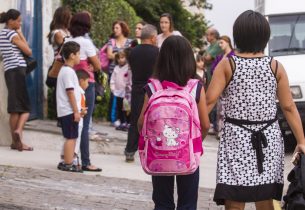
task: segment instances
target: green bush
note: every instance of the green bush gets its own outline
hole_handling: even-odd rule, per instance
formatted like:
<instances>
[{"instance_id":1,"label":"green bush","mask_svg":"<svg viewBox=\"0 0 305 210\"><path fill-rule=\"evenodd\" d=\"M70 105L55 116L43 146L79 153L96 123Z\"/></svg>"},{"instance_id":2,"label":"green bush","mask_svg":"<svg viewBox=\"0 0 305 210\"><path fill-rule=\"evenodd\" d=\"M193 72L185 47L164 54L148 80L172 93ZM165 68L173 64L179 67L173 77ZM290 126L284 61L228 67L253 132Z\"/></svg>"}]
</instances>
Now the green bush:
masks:
<instances>
[{"instance_id":1,"label":"green bush","mask_svg":"<svg viewBox=\"0 0 305 210\"><path fill-rule=\"evenodd\" d=\"M140 19L136 14L134 10L126 1L122 0L117 0L113 1L107 0L62 0L63 4L69 6L74 13L76 12L85 11L83 10L89 11L92 15L93 22L92 23L91 33L90 34L96 46L99 48L105 43L112 32L112 23L116 20L122 20L126 21L129 26L131 30L131 38L134 34L135 25Z\"/></svg>"}]
</instances>

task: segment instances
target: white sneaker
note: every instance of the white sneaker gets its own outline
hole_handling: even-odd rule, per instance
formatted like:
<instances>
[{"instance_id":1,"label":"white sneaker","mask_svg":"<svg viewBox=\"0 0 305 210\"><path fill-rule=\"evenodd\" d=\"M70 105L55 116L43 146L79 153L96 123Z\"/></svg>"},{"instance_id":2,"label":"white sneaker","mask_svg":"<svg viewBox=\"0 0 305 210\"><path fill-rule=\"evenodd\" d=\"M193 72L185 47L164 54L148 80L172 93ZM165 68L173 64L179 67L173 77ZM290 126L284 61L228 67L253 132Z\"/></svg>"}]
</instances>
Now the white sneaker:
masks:
<instances>
[{"instance_id":1,"label":"white sneaker","mask_svg":"<svg viewBox=\"0 0 305 210\"><path fill-rule=\"evenodd\" d=\"M116 120L113 124L115 128L116 127L120 126L121 123L120 120Z\"/></svg>"}]
</instances>

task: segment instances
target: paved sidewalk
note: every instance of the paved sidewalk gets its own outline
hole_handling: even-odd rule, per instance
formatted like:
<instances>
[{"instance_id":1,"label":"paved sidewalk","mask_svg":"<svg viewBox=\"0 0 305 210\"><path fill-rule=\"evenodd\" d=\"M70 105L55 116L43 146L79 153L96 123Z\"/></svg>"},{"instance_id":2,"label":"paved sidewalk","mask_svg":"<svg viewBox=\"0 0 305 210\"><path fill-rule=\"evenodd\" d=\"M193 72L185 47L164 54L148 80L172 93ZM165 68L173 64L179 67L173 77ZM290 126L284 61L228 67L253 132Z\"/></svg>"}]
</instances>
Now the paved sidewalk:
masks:
<instances>
[{"instance_id":1,"label":"paved sidewalk","mask_svg":"<svg viewBox=\"0 0 305 210\"><path fill-rule=\"evenodd\" d=\"M105 123L94 123L95 129L106 134L100 138L90 142L90 147L92 163L104 169L101 173L86 172L82 174L58 171L56 168L59 158L59 154L64 140L61 136L61 130L56 127L56 122L52 121L38 120L27 122L24 137L27 144L34 146L34 152L19 152L15 150L10 150L9 147L0 147L0 209L56 209L60 210L65 209L85 209L120 210L124 209L129 210L149 210L153 208L153 204L151 200L151 178L143 172L137 155L134 163L125 163L123 152L126 144L127 132L117 131L112 127ZM216 164L218 141L212 136L208 136L204 143L205 147L205 153L201 160L200 171L198 210L219 209L224 209L221 207L217 207L212 200L215 186ZM253 204L246 205L246 210L254 209ZM290 171L291 165L287 164L286 171ZM289 155L285 158L289 161L290 157Z\"/></svg>"},{"instance_id":2,"label":"paved sidewalk","mask_svg":"<svg viewBox=\"0 0 305 210\"><path fill-rule=\"evenodd\" d=\"M126 179L111 178L98 175L94 176L88 176L80 174L50 170L46 170L16 167L0 166L0 209L21 209L25 210L36 209L34 210L43 209L45 210L50 209L72 209L91 210L95 209L108 210L146 210L153 209L153 203L151 199L151 194L152 188L150 182L141 181L137 181ZM220 207L216 207L212 201L213 190L209 189L200 188L199 193L198 210L212 210L223 209Z\"/></svg>"}]
</instances>

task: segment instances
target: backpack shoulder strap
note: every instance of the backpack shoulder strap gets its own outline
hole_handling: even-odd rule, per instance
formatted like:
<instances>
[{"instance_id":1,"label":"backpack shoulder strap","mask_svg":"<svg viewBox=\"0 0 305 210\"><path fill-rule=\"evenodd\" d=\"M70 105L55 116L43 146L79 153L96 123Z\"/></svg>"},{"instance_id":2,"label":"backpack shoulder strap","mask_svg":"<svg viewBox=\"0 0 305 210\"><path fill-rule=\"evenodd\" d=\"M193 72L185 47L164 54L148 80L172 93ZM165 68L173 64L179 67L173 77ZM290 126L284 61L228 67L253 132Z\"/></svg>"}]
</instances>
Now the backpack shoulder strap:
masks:
<instances>
[{"instance_id":1,"label":"backpack shoulder strap","mask_svg":"<svg viewBox=\"0 0 305 210\"><path fill-rule=\"evenodd\" d=\"M153 94L158 91L163 89L162 85L160 81L156 79L152 79L152 78L148 80L148 85L150 89L152 94Z\"/></svg>"},{"instance_id":2,"label":"backpack shoulder strap","mask_svg":"<svg viewBox=\"0 0 305 210\"><path fill-rule=\"evenodd\" d=\"M111 43L113 48L115 45L115 39L111 38Z\"/></svg>"},{"instance_id":3,"label":"backpack shoulder strap","mask_svg":"<svg viewBox=\"0 0 305 210\"><path fill-rule=\"evenodd\" d=\"M196 87L199 81L198 79L190 79L185 87L185 91L186 89L190 94L195 88L196 90Z\"/></svg>"},{"instance_id":4,"label":"backpack shoulder strap","mask_svg":"<svg viewBox=\"0 0 305 210\"><path fill-rule=\"evenodd\" d=\"M196 98L197 87L198 85L199 80L197 79L190 79L184 89L188 92L195 98Z\"/></svg>"}]
</instances>

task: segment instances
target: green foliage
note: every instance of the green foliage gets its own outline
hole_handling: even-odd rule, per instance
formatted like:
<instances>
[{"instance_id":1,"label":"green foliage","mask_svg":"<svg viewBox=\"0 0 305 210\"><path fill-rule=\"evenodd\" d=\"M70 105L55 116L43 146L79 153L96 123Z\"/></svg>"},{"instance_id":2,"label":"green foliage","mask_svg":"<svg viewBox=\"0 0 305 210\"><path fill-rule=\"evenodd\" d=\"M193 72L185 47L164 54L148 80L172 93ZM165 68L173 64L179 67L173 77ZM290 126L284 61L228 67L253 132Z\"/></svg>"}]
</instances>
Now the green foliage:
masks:
<instances>
[{"instance_id":1,"label":"green foliage","mask_svg":"<svg viewBox=\"0 0 305 210\"><path fill-rule=\"evenodd\" d=\"M92 15L93 21L90 34L96 46L99 48L107 41L112 32L112 23L116 20L122 20L126 21L130 28L132 33L134 32L135 24L140 20L137 16L134 10L126 1L122 0L117 0L113 1L107 0L62 0L63 4L67 5L71 8L72 12L89 11ZM131 33L131 38L133 35Z\"/></svg>"},{"instance_id":2,"label":"green foliage","mask_svg":"<svg viewBox=\"0 0 305 210\"><path fill-rule=\"evenodd\" d=\"M141 20L136 14L134 10L126 1L122 0L113 0L115 1L107 0L62 0L63 5L66 5L70 7L73 13L84 11L90 12L92 16L92 25L90 35L96 47L101 48L108 39L112 32L112 23L117 20L122 20L126 21L130 28L131 33L130 37L134 36L134 30L136 23ZM107 119L110 100L110 91L108 87L104 96L101 101L96 104L94 114L93 113L94 118L98 118Z\"/></svg>"},{"instance_id":3,"label":"green foliage","mask_svg":"<svg viewBox=\"0 0 305 210\"><path fill-rule=\"evenodd\" d=\"M159 18L162 13L169 13L172 15L175 29L180 31L192 44L195 47L202 47L203 43L202 38L205 32L206 28L206 22L205 22L202 14L192 14L184 8L181 0L126 0L136 11L139 16L144 20L149 23L159 26ZM195 6L200 9L206 8L206 0L188 0L189 4Z\"/></svg>"},{"instance_id":4,"label":"green foliage","mask_svg":"<svg viewBox=\"0 0 305 210\"><path fill-rule=\"evenodd\" d=\"M105 94L102 99L95 104L95 108L94 110L93 117L96 119L101 119L105 121L107 120L109 111L110 98L110 94L111 92L109 86L108 86L105 92Z\"/></svg>"}]
</instances>

